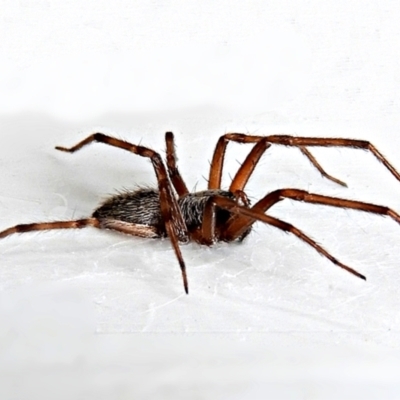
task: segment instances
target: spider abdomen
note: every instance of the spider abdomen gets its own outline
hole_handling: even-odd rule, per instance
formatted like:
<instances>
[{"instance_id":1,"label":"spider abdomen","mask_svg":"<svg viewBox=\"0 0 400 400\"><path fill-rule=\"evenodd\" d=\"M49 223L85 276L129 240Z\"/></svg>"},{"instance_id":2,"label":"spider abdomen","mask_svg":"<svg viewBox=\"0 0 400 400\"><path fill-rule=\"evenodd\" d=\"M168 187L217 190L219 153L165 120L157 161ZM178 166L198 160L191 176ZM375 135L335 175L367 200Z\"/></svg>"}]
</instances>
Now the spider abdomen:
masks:
<instances>
[{"instance_id":1,"label":"spider abdomen","mask_svg":"<svg viewBox=\"0 0 400 400\"><path fill-rule=\"evenodd\" d=\"M157 227L162 226L162 221L159 197L159 192L154 189L139 189L135 191L126 191L113 196L108 199L99 207L95 210L92 216L100 220L111 219L134 224L147 225Z\"/></svg>"}]
</instances>

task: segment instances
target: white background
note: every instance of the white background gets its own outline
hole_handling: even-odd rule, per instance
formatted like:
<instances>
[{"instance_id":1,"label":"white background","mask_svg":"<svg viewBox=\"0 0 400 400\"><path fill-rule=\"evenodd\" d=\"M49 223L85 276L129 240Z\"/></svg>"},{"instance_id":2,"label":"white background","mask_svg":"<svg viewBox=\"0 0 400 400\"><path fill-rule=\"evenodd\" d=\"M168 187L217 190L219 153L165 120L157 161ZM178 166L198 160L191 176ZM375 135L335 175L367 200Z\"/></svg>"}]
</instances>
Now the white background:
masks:
<instances>
[{"instance_id":1,"label":"white background","mask_svg":"<svg viewBox=\"0 0 400 400\"><path fill-rule=\"evenodd\" d=\"M299 227L344 262L368 276L366 283L339 269L296 238L259 223L244 244L219 244L207 249L192 243L181 247L189 270L190 296L184 295L178 265L168 241L143 240L95 230L32 233L12 236L0 242L0 391L2 399L91 399L172 398L259 399L268 397L290 399L399 398L399 227L393 220L358 212L283 201L270 213ZM174 130L181 171L190 188L205 189L209 163L218 136L230 131L258 134L281 133L308 136L337 136L370 140L400 170L400 150L399 7L396 1L163 1L2 1L0 20L0 211L0 229L24 222L63 220L88 216L103 198L121 188L156 184L150 162L97 143L73 155L56 152L54 145L72 145L97 130L164 152L164 131ZM400 211L400 186L396 179L366 151L346 149L313 149L315 155L328 172L349 184L345 189L321 177L297 149L274 147L264 156L246 191L253 200L278 187L296 187L319 193L383 204ZM229 146L224 187L248 150L247 146Z\"/></svg>"}]
</instances>

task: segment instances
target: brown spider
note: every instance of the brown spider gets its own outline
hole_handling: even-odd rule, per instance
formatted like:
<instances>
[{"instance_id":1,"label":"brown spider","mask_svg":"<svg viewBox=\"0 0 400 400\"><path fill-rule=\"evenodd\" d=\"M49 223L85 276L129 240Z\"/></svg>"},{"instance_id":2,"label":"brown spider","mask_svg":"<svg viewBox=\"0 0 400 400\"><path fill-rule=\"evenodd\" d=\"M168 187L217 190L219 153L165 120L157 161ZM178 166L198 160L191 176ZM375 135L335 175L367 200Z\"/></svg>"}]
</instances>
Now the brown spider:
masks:
<instances>
[{"instance_id":1,"label":"brown spider","mask_svg":"<svg viewBox=\"0 0 400 400\"><path fill-rule=\"evenodd\" d=\"M379 151L368 141L350 139L298 137L284 135L256 136L234 133L225 134L218 139L211 164L207 190L198 192L190 193L177 168L173 132L167 132L165 137L166 143L166 166L158 153L148 148L136 145L99 133L91 135L71 148L56 146L57 150L72 153L92 142L99 142L129 151L140 156L150 158L154 168L158 184L158 189L139 189L118 194L108 199L88 218L70 221L60 221L17 225L0 232L0 239L12 234L39 230L81 228L89 226L101 229L111 229L127 234L148 238L169 237L179 262L182 274L185 292L188 293L188 284L185 265L178 242L195 241L200 244L209 245L219 241L229 242L244 239L249 233L255 221L261 221L293 234L310 245L336 265L365 280L365 276L343 264L300 230L290 224L268 215L266 211L278 202L286 198L304 202L358 210L389 216L400 224L400 215L387 207L367 203L311 193L297 189L283 189L272 191L251 207L244 189L254 169L263 153L273 144L298 147L323 176L346 187L344 183L326 173L306 147L313 146L359 148L369 150L400 182L400 175ZM229 141L255 144L235 175L227 191L221 189L221 178L226 148Z\"/></svg>"}]
</instances>

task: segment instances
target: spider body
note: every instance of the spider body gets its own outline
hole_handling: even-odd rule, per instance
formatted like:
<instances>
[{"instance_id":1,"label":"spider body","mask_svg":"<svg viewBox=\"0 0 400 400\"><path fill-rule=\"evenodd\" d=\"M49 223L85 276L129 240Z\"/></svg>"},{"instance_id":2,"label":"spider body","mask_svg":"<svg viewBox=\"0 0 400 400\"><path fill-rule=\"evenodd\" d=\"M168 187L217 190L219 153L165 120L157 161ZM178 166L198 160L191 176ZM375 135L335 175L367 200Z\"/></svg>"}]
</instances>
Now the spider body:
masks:
<instances>
[{"instance_id":1,"label":"spider body","mask_svg":"<svg viewBox=\"0 0 400 400\"><path fill-rule=\"evenodd\" d=\"M108 223L111 219L116 222L139 225L154 228L154 235L146 236L145 237L159 238L168 236L163 221L160 202L160 195L158 189L148 188L140 188L133 191L126 191L113 196L104 201L93 213L92 217L98 219L104 228L111 227ZM207 202L212 201L213 197L217 196L221 196L234 201L236 198L234 194L228 191L214 189L188 193L177 199L177 202L187 229L192 235L201 229L203 222L203 217ZM223 226L232 216L232 212L216 206L215 213L215 223L216 227ZM212 238L212 243L223 240L221 232L216 232ZM237 239L241 241L250 233L252 227L250 227ZM249 202L246 195L245 202L249 205Z\"/></svg>"},{"instance_id":2,"label":"spider body","mask_svg":"<svg viewBox=\"0 0 400 400\"><path fill-rule=\"evenodd\" d=\"M245 187L262 155L274 144L296 147L302 152L324 177L343 186L347 186L344 182L327 174L307 148L316 146L329 147L345 147L368 150L400 181L400 175L384 156L368 141L340 138L299 137L286 135L255 136L237 133L229 133L219 137L211 163L207 190L194 193L190 193L177 167L173 133L168 131L165 136L166 144L166 158L164 163L159 153L151 149L99 133L94 133L71 148L56 146L57 150L72 153L93 142L97 142L128 151L151 161L157 180L158 188L145 188L121 193L111 197L98 207L89 218L74 220L24 224L17 225L0 232L0 239L15 233L43 230L94 227L100 229L110 229L126 234L148 238L169 237L180 266L185 292L188 293L188 283L185 263L179 246L181 242L194 241L200 244L209 245L219 241L231 242L244 239L250 232L254 223L259 221L296 236L339 267L362 279L366 279L364 275L344 264L332 255L302 231L289 223L268 215L268 210L277 203L285 199L361 211L369 213L388 216L400 224L400 215L388 207L352 200L318 194L294 188L284 188L267 193L252 206L244 192ZM221 189L221 181L226 149L229 142L254 145L234 176L228 190Z\"/></svg>"}]
</instances>

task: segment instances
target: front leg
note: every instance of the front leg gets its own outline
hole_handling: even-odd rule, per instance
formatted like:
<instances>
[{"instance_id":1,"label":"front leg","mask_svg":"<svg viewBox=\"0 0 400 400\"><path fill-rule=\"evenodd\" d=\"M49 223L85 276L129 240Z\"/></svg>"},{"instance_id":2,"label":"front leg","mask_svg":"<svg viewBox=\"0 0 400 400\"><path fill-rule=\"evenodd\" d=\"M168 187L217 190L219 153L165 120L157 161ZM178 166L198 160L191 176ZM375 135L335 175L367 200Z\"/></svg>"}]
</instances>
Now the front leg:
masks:
<instances>
[{"instance_id":1,"label":"front leg","mask_svg":"<svg viewBox=\"0 0 400 400\"><path fill-rule=\"evenodd\" d=\"M176 161L177 159L175 151L174 136L172 132L166 132L165 136L166 146L166 157L168 173L172 183L180 198L184 195L190 193L183 179L180 174Z\"/></svg>"},{"instance_id":2,"label":"front leg","mask_svg":"<svg viewBox=\"0 0 400 400\"><path fill-rule=\"evenodd\" d=\"M97 142L102 143L125 150L143 157L149 158L152 162L157 179L160 195L160 204L165 205L162 208L163 217L164 221L171 219L166 215L170 212L172 214L174 223L174 230L179 240L184 242L188 240L187 230L174 194L171 188L166 169L159 154L153 150L143 146L135 145L123 140L119 139L100 133L95 133L70 148L60 146L56 146L56 149L64 152L73 153L79 150L85 146L93 142Z\"/></svg>"},{"instance_id":3,"label":"front leg","mask_svg":"<svg viewBox=\"0 0 400 400\"><path fill-rule=\"evenodd\" d=\"M170 239L180 266L184 285L185 292L188 293L188 283L186 273L186 269L182 254L179 245L179 241L186 243L189 239L187 228L168 177L166 168L162 161L161 156L155 151L145 147L132 144L126 141L114 138L101 133L94 133L71 148L57 146L55 149L66 152L73 153L79 150L83 147L93 142L100 142L115 147L120 148L143 157L149 158L152 162L157 179L160 198L161 215L164 223L166 231Z\"/></svg>"},{"instance_id":4,"label":"front leg","mask_svg":"<svg viewBox=\"0 0 400 400\"><path fill-rule=\"evenodd\" d=\"M233 179L229 190L233 192L237 190L243 190L260 159L265 152L271 145L269 136L256 136L237 133L229 133L220 137L215 148L210 169L208 185L208 189L219 189L221 185L222 173L227 145L231 141L242 144L245 143L255 145L244 161L236 173ZM326 178L342 186L348 186L344 182L327 173L308 149L303 146L298 146L301 151L309 160L314 167Z\"/></svg>"}]
</instances>

